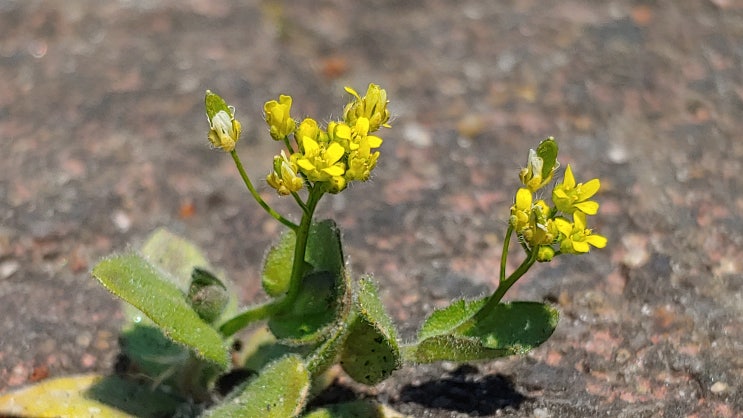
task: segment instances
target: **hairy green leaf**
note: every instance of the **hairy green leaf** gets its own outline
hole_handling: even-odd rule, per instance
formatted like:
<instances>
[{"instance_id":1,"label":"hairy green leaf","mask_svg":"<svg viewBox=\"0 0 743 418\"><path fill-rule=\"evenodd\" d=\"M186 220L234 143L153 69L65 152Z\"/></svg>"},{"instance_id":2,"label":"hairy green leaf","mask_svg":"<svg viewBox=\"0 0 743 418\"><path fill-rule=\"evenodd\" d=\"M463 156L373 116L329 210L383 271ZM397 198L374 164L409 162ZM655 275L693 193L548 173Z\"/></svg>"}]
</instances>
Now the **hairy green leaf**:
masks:
<instances>
[{"instance_id":1,"label":"hairy green leaf","mask_svg":"<svg viewBox=\"0 0 743 418\"><path fill-rule=\"evenodd\" d=\"M468 361L494 358L518 354L524 354L548 339L557 325L559 314L557 310L545 304L534 302L521 302L501 303L485 318L476 322L472 317L483 306L485 299L473 301L458 300L448 307L434 312L424 324L419 333L418 342L403 348L403 356L407 361L425 363L444 360L457 361Z\"/></svg>"},{"instance_id":2,"label":"hairy green leaf","mask_svg":"<svg viewBox=\"0 0 743 418\"><path fill-rule=\"evenodd\" d=\"M479 299L470 301L463 299L459 299L448 306L444 308L435 310L424 322L419 332L418 339L423 340L434 336L445 335L450 333L471 318L485 303L486 299Z\"/></svg>"},{"instance_id":3,"label":"hairy green leaf","mask_svg":"<svg viewBox=\"0 0 743 418\"><path fill-rule=\"evenodd\" d=\"M355 313L349 325L348 335L342 348L340 361L343 368L354 380L366 384L373 385L385 379L400 366L400 352L397 341L397 333L394 326L378 296L377 288L370 278L360 280L357 299L354 307Z\"/></svg>"},{"instance_id":4,"label":"hairy green leaf","mask_svg":"<svg viewBox=\"0 0 743 418\"><path fill-rule=\"evenodd\" d=\"M218 332L200 318L187 301L183 292L145 259L135 253L129 253L106 258L93 268L93 274L107 289L145 314L171 339L192 349L199 357L213 362L225 369L229 366L228 350Z\"/></svg>"},{"instance_id":5,"label":"hairy green leaf","mask_svg":"<svg viewBox=\"0 0 743 418\"><path fill-rule=\"evenodd\" d=\"M173 416L182 401L173 396L148 386L113 376L108 377L94 374L86 374L45 380L41 382L0 396L0 416L25 417L83 417L94 416L102 418L141 418Z\"/></svg>"},{"instance_id":6,"label":"hairy green leaf","mask_svg":"<svg viewBox=\"0 0 743 418\"><path fill-rule=\"evenodd\" d=\"M286 342L294 344L304 344L317 342L325 336L325 330L334 324L343 308L346 290L343 281L337 276L324 271L307 274L303 279L301 289L294 303L285 310L275 314L268 320L268 326L275 335Z\"/></svg>"},{"instance_id":7,"label":"hairy green leaf","mask_svg":"<svg viewBox=\"0 0 743 418\"><path fill-rule=\"evenodd\" d=\"M293 230L288 230L281 235L277 242L270 248L266 254L263 265L262 278L262 285L267 294L273 297L280 296L288 291L290 282L295 246L296 235Z\"/></svg>"},{"instance_id":8,"label":"hairy green leaf","mask_svg":"<svg viewBox=\"0 0 743 418\"><path fill-rule=\"evenodd\" d=\"M207 411L204 416L208 418L235 418L250 417L273 418L288 418L298 416L306 403L310 385L310 374L300 356L289 354L267 365L260 373L258 377L248 383L242 391L233 397L228 398L225 402Z\"/></svg>"}]
</instances>

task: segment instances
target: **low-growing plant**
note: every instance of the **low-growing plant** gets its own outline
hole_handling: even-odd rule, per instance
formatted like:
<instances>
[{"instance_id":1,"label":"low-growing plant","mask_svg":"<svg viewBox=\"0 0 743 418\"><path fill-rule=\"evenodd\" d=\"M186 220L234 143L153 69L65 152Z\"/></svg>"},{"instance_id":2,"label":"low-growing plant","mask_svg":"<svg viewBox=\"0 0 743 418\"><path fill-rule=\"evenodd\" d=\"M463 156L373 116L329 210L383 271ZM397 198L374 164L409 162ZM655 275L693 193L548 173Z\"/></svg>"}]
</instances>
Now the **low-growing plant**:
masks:
<instances>
[{"instance_id":1,"label":"low-growing plant","mask_svg":"<svg viewBox=\"0 0 743 418\"><path fill-rule=\"evenodd\" d=\"M163 414L200 415L207 417L377 417L398 415L379 405L357 402L306 409L309 400L326 386L328 373L336 364L356 382L371 386L387 378L402 365L442 361L467 362L523 354L549 339L558 322L558 310L544 303L522 301L502 302L505 293L537 262L547 262L560 255L588 253L590 246L604 248L606 239L587 228L587 216L596 214L600 205L591 199L599 189L599 179L577 184L569 164L561 181L552 182L559 167L557 142L549 137L529 152L526 165L519 174L522 185L516 192L503 242L497 288L490 295L474 300L459 299L429 315L413 341L402 341L380 298L372 276L351 277L346 265L341 232L333 219L316 220L315 211L323 197L344 192L351 183L369 180L380 156L382 128L391 128L386 91L371 83L363 97L347 86L351 101L343 108L343 119L329 122L325 127L310 117L298 122L291 116L292 97L283 95L264 104L264 116L272 139L283 148L274 158L265 180L279 195L292 198L301 217L298 223L272 208L255 188L235 150L243 133L234 108L213 92L206 91L205 103L209 126L208 138L213 148L229 153L250 194L265 211L284 226L284 231L266 253L260 277L268 300L239 310L233 286L193 244L166 231L156 231L140 250L110 255L95 266L92 274L112 293L127 302L120 371L130 378L115 383L126 386L133 376L150 387L149 397L134 396L131 403L146 402L158 391ZM525 255L516 269L508 274L507 267L513 240ZM107 401L100 382L87 392L97 400ZM138 410L114 405L133 414L156 414L148 409ZM246 331L243 340L235 338L239 331ZM553 183L551 195L543 190Z\"/></svg>"}]
</instances>

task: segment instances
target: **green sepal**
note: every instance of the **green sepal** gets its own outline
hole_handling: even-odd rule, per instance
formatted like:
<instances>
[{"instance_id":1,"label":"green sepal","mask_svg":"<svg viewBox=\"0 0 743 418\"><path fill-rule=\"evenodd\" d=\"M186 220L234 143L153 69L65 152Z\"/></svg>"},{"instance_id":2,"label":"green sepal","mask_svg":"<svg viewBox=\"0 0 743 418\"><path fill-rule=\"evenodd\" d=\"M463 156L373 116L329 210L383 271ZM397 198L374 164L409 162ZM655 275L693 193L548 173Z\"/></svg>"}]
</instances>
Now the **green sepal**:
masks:
<instances>
[{"instance_id":1,"label":"green sepal","mask_svg":"<svg viewBox=\"0 0 743 418\"><path fill-rule=\"evenodd\" d=\"M298 416L305 406L310 388L310 373L301 358L297 355L289 354L267 365L256 378L252 380L238 393L228 398L221 404L206 411L203 417L208 418L232 418L251 417L274 418L286 418Z\"/></svg>"},{"instance_id":2,"label":"green sepal","mask_svg":"<svg viewBox=\"0 0 743 418\"><path fill-rule=\"evenodd\" d=\"M210 122L218 112L223 111L227 112L228 115L233 115L233 111L229 107L223 98L207 89L205 96L205 107L207 116Z\"/></svg>"},{"instance_id":3,"label":"green sepal","mask_svg":"<svg viewBox=\"0 0 743 418\"><path fill-rule=\"evenodd\" d=\"M188 303L183 292L165 275L141 256L134 253L126 253L104 259L94 267L92 273L110 292L132 305L143 313L158 326L168 338L190 348L201 358L213 362L225 370L229 364L228 349L217 331L201 319Z\"/></svg>"},{"instance_id":4,"label":"green sepal","mask_svg":"<svg viewBox=\"0 0 743 418\"><path fill-rule=\"evenodd\" d=\"M369 385L375 384L387 378L401 365L400 351L397 340L397 332L392 322L379 298L377 288L370 278L364 278L360 281L354 308L354 312L348 326L347 338L341 349L340 363L346 373L356 381Z\"/></svg>"},{"instance_id":5,"label":"green sepal","mask_svg":"<svg viewBox=\"0 0 743 418\"><path fill-rule=\"evenodd\" d=\"M445 360L454 361L468 361L490 359L506 356L524 354L547 340L556 328L560 312L548 305L535 302L519 302L501 303L486 317L478 321L473 320L474 314L485 304L485 299L473 301L459 300L447 307L436 311L423 323L417 343L403 347L403 355L406 361L421 363L427 363Z\"/></svg>"},{"instance_id":6,"label":"green sepal","mask_svg":"<svg viewBox=\"0 0 743 418\"><path fill-rule=\"evenodd\" d=\"M553 137L549 137L540 142L536 150L537 156L541 158L543 162L541 175L542 179L548 179L550 176L554 168L556 168L558 151L558 145Z\"/></svg>"}]
</instances>

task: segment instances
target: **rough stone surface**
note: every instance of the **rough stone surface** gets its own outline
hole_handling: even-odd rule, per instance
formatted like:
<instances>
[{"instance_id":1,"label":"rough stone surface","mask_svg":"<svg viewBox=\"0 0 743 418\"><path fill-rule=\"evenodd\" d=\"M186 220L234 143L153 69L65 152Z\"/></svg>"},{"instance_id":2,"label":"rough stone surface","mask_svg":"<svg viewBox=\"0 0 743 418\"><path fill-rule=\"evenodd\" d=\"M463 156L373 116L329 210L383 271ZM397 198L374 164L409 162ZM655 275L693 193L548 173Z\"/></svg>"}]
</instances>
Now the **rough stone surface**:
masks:
<instances>
[{"instance_id":1,"label":"rough stone surface","mask_svg":"<svg viewBox=\"0 0 743 418\"><path fill-rule=\"evenodd\" d=\"M374 272L385 302L407 339L427 313L455 297L480 295L494 286L509 207L528 148L550 134L560 140L562 165L570 163L579 179L602 178L601 209L594 228L611 240L607 249L538 266L509 294L511 298L554 301L563 313L555 336L528 356L461 367L441 364L405 368L375 388L356 388L349 396L370 396L414 417L520 416L731 417L743 415L743 192L743 47L743 7L739 1L488 1L277 1L177 0L36 2L0 1L0 372L0 392L50 376L111 369L117 350L120 305L87 273L99 257L141 242L154 227L165 226L196 241L239 284L244 302L260 299L257 267L266 245L276 237L279 228L248 197L227 155L208 150L202 100L208 87L235 104L246 128L239 150L252 176L263 177L277 148L261 124L262 103L285 92L295 97L295 113L323 119L341 112L344 84L361 89L373 81L388 89L394 116L374 179L322 204L321 212L340 220L354 272ZM260 182L267 199L290 212L292 201L280 201Z\"/></svg>"}]
</instances>

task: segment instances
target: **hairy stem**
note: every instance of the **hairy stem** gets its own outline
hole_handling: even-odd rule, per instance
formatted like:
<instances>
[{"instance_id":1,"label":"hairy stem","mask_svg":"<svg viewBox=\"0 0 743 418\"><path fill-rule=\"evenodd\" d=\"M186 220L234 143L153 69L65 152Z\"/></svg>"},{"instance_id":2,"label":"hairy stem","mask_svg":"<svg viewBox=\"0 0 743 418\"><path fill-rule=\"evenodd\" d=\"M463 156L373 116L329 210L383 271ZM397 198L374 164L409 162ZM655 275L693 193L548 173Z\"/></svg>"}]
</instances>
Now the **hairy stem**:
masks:
<instances>
[{"instance_id":1,"label":"hairy stem","mask_svg":"<svg viewBox=\"0 0 743 418\"><path fill-rule=\"evenodd\" d=\"M268 205L262 198L257 191L250 180L246 172L236 151L234 150L230 152L233 159L242 179L253 197L266 212L274 218L292 230L296 231L298 227L296 224L285 218Z\"/></svg>"}]
</instances>

